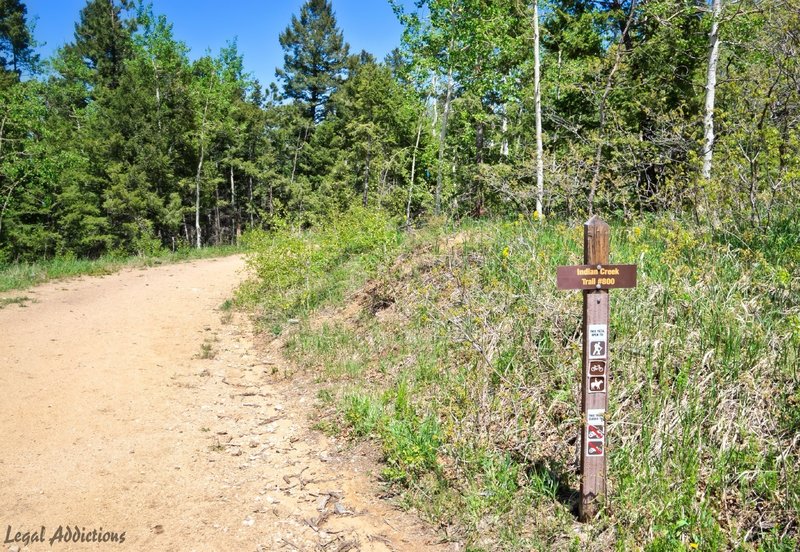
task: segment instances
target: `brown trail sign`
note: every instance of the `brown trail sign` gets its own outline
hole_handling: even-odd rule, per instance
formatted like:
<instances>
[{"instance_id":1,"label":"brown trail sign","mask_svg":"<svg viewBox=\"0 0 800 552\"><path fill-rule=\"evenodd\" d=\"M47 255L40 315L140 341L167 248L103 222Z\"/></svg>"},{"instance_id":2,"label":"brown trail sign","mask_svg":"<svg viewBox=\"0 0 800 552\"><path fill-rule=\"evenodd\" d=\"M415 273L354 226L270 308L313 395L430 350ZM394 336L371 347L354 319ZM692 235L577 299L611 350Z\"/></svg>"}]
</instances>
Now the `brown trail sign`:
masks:
<instances>
[{"instance_id":1,"label":"brown trail sign","mask_svg":"<svg viewBox=\"0 0 800 552\"><path fill-rule=\"evenodd\" d=\"M579 507L579 516L582 521L590 520L597 514L600 504L606 497L606 474L607 470L605 428L608 399L609 357L609 289L636 287L636 265L609 265L610 230L609 225L594 215L584 225L584 265L558 267L557 278L557 289L583 289L583 341L582 386L581 475L581 499Z\"/></svg>"}]
</instances>

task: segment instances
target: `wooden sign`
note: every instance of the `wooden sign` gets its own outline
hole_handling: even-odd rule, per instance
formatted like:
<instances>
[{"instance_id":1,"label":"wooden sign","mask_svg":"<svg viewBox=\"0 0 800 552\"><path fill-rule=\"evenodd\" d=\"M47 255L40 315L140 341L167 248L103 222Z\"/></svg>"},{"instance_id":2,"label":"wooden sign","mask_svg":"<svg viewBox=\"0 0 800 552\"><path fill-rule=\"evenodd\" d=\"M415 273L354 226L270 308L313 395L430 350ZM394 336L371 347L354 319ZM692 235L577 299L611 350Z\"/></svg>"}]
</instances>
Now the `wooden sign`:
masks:
<instances>
[{"instance_id":1,"label":"wooden sign","mask_svg":"<svg viewBox=\"0 0 800 552\"><path fill-rule=\"evenodd\" d=\"M559 266L557 270L557 287L562 290L579 289L601 289L632 288L636 286L637 272L636 265L602 265L585 265Z\"/></svg>"},{"instance_id":2,"label":"wooden sign","mask_svg":"<svg viewBox=\"0 0 800 552\"><path fill-rule=\"evenodd\" d=\"M583 522L595 517L606 495L606 417L610 368L609 347L609 289L636 287L637 265L609 265L610 226L594 215L584 226L584 265L558 266L557 289L583 289L583 336L581 462L581 498L578 515Z\"/></svg>"}]
</instances>

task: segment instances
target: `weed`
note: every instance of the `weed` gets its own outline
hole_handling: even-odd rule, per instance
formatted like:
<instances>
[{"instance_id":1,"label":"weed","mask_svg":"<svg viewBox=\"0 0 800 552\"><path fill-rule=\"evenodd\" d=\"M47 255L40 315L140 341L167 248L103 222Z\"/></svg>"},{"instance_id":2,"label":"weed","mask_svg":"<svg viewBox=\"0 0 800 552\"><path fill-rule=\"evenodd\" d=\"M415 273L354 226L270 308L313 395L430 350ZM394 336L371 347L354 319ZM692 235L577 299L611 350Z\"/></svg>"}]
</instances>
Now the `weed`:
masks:
<instances>
[{"instance_id":1,"label":"weed","mask_svg":"<svg viewBox=\"0 0 800 552\"><path fill-rule=\"evenodd\" d=\"M345 396L343 410L345 419L352 429L355 435L360 436L368 436L374 433L378 426L383 415L383 405L373 397L357 393Z\"/></svg>"},{"instance_id":2,"label":"weed","mask_svg":"<svg viewBox=\"0 0 800 552\"><path fill-rule=\"evenodd\" d=\"M13 304L19 305L21 307L25 307L26 303L30 301L30 298L26 296L16 296L10 297L0 298L0 309L1 309Z\"/></svg>"},{"instance_id":3,"label":"weed","mask_svg":"<svg viewBox=\"0 0 800 552\"><path fill-rule=\"evenodd\" d=\"M334 400L334 396L332 392L328 389L320 389L317 394L317 398L320 400L323 405L329 405L333 404Z\"/></svg>"},{"instance_id":4,"label":"weed","mask_svg":"<svg viewBox=\"0 0 800 552\"><path fill-rule=\"evenodd\" d=\"M414 480L424 473L438 471L437 455L441 441L441 435L438 423L433 417L428 417L420 422L416 418L404 419L393 418L388 421L382 435L384 452L387 466L383 473L385 478L389 481L407 483Z\"/></svg>"},{"instance_id":5,"label":"weed","mask_svg":"<svg viewBox=\"0 0 800 552\"><path fill-rule=\"evenodd\" d=\"M198 358L203 359L214 359L216 356L216 352L213 347L213 343L208 341L204 341L201 345L201 349L199 355L198 353Z\"/></svg>"},{"instance_id":6,"label":"weed","mask_svg":"<svg viewBox=\"0 0 800 552\"><path fill-rule=\"evenodd\" d=\"M333 437L338 437L341 433L341 427L335 423L327 419L323 419L316 422L312 425L312 429L320 431L326 435Z\"/></svg>"}]
</instances>

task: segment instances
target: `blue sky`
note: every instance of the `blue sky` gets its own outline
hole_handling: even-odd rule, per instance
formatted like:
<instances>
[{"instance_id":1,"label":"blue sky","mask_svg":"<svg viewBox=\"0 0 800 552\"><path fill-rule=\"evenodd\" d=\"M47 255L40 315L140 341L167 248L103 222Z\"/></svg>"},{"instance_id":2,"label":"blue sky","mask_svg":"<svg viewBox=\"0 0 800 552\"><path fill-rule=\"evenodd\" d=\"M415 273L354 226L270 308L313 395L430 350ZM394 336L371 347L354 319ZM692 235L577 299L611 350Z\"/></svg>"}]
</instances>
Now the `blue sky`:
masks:
<instances>
[{"instance_id":1,"label":"blue sky","mask_svg":"<svg viewBox=\"0 0 800 552\"><path fill-rule=\"evenodd\" d=\"M237 38L239 50L244 56L245 68L263 83L275 81L274 70L283 65L283 53L277 38L290 22L292 14L298 14L304 0L152 0L155 13L164 14L173 25L174 35L190 47L192 59L203 55L208 47L215 54L230 39ZM364 49L381 59L392 49L399 45L402 29L386 0L333 0L333 5L339 27L354 54ZM35 39L46 44L38 49L43 59L48 57L59 47L73 39L74 25L86 0L25 0L30 18L36 18Z\"/></svg>"}]
</instances>

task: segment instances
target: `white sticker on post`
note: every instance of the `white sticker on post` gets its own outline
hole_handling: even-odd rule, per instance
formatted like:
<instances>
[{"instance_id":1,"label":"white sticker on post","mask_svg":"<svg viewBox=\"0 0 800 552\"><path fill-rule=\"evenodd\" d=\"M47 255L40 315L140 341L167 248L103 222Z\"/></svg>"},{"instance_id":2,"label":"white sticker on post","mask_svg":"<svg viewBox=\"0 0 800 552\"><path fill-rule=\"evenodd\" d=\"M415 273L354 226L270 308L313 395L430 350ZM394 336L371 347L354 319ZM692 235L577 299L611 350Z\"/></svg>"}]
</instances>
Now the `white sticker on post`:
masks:
<instances>
[{"instance_id":1,"label":"white sticker on post","mask_svg":"<svg viewBox=\"0 0 800 552\"><path fill-rule=\"evenodd\" d=\"M607 358L607 345L608 341L606 324L589 324L587 330L587 335L585 338L588 343L588 347L589 359L603 359Z\"/></svg>"},{"instance_id":2,"label":"white sticker on post","mask_svg":"<svg viewBox=\"0 0 800 552\"><path fill-rule=\"evenodd\" d=\"M604 425L604 409L587 409L587 423L594 424Z\"/></svg>"}]
</instances>

